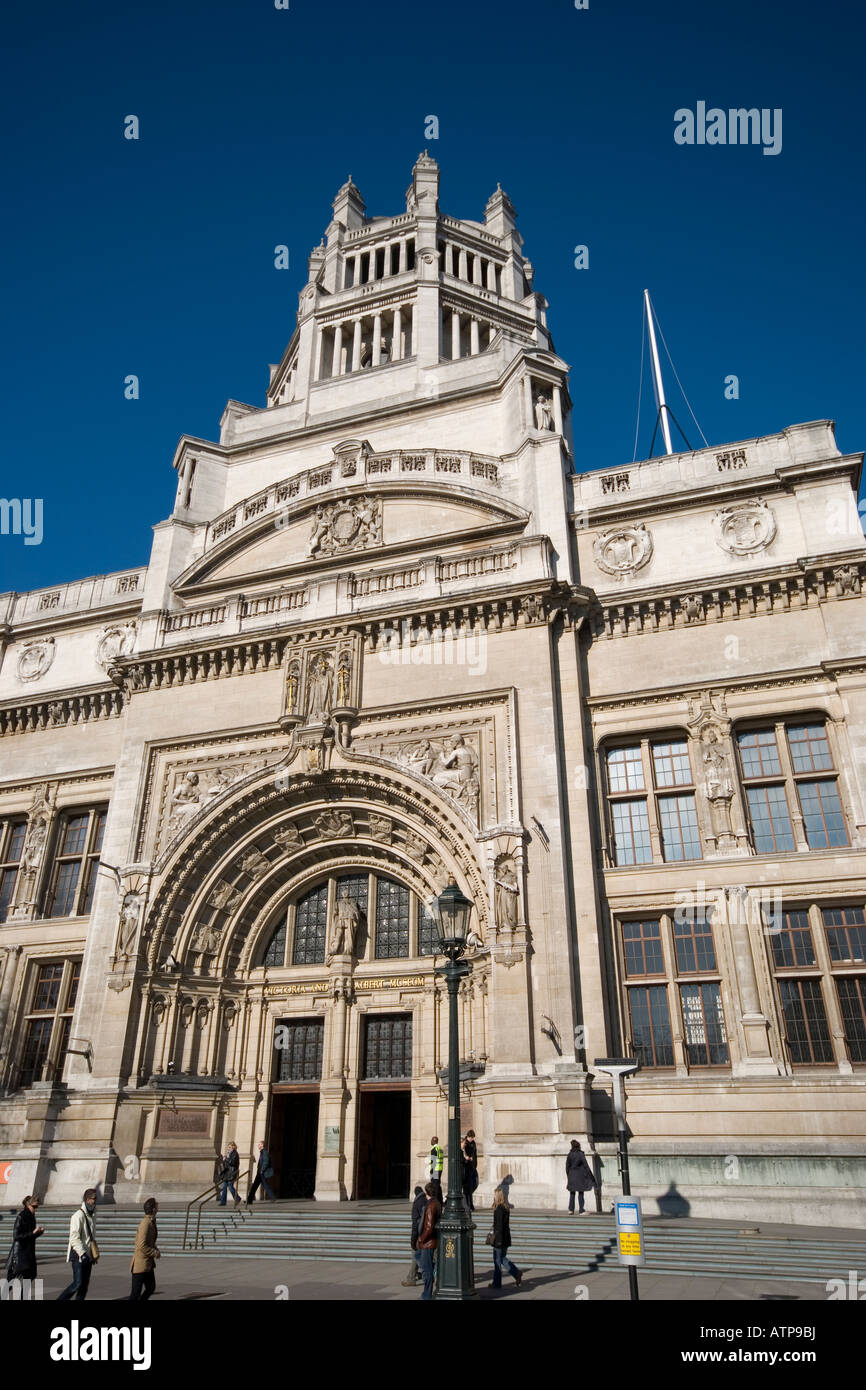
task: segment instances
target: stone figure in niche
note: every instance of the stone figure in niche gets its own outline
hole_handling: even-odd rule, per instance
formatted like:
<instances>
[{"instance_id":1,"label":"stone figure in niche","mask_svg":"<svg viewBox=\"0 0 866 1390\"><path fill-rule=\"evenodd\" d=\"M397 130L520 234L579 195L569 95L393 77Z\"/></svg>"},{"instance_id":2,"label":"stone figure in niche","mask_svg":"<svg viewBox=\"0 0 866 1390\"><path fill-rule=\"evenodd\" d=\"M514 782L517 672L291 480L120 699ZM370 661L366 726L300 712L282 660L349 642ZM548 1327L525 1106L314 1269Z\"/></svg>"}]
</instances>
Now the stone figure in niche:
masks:
<instances>
[{"instance_id":1,"label":"stone figure in niche","mask_svg":"<svg viewBox=\"0 0 866 1390\"><path fill-rule=\"evenodd\" d=\"M31 819L26 842L22 855L21 864L25 873L34 874L39 866L48 836L48 823L45 818Z\"/></svg>"},{"instance_id":2,"label":"stone figure in niche","mask_svg":"<svg viewBox=\"0 0 866 1390\"><path fill-rule=\"evenodd\" d=\"M854 594L858 592L859 584L859 573L857 567L851 564L846 564L836 568L833 572L839 594Z\"/></svg>"},{"instance_id":3,"label":"stone figure in niche","mask_svg":"<svg viewBox=\"0 0 866 1390\"><path fill-rule=\"evenodd\" d=\"M314 818L314 823L322 836L345 837L352 835L354 830L351 814L346 811L332 809L321 812Z\"/></svg>"},{"instance_id":4,"label":"stone figure in niche","mask_svg":"<svg viewBox=\"0 0 866 1390\"><path fill-rule=\"evenodd\" d=\"M495 869L495 899L494 903L496 924L499 929L513 930L518 925L519 897L519 888L517 875L513 861L509 856L505 856L498 863Z\"/></svg>"},{"instance_id":5,"label":"stone figure in niche","mask_svg":"<svg viewBox=\"0 0 866 1390\"><path fill-rule=\"evenodd\" d=\"M187 772L182 774L175 786L171 796L171 806L172 810L170 821L171 828L176 828L186 823L200 808L199 774L195 772Z\"/></svg>"},{"instance_id":6,"label":"stone figure in niche","mask_svg":"<svg viewBox=\"0 0 866 1390\"><path fill-rule=\"evenodd\" d=\"M728 772L728 767L720 731L711 725L706 725L702 731L701 738L703 745L703 759L705 766L705 782L707 798L711 800L730 798L733 794L733 784Z\"/></svg>"},{"instance_id":7,"label":"stone figure in niche","mask_svg":"<svg viewBox=\"0 0 866 1390\"><path fill-rule=\"evenodd\" d=\"M540 431L553 431L555 427L552 408L548 397L544 395L540 395L536 398L535 405L535 410L536 428Z\"/></svg>"},{"instance_id":8,"label":"stone figure in niche","mask_svg":"<svg viewBox=\"0 0 866 1390\"><path fill-rule=\"evenodd\" d=\"M380 353L380 363L383 365L389 363L391 356L391 340L383 336L381 340Z\"/></svg>"},{"instance_id":9,"label":"stone figure in niche","mask_svg":"<svg viewBox=\"0 0 866 1390\"><path fill-rule=\"evenodd\" d=\"M311 663L307 709L307 718L310 723L326 723L330 712L332 681L331 666L325 654L318 654Z\"/></svg>"},{"instance_id":10,"label":"stone figure in niche","mask_svg":"<svg viewBox=\"0 0 866 1390\"><path fill-rule=\"evenodd\" d=\"M371 813L369 817L369 829L371 837L384 842L390 843L392 835L392 821L388 818Z\"/></svg>"},{"instance_id":11,"label":"stone figure in niche","mask_svg":"<svg viewBox=\"0 0 866 1390\"><path fill-rule=\"evenodd\" d=\"M242 871L254 878L260 878L272 867L267 857L258 849L252 846L241 859L240 867Z\"/></svg>"},{"instance_id":12,"label":"stone figure in niche","mask_svg":"<svg viewBox=\"0 0 866 1390\"><path fill-rule=\"evenodd\" d=\"M354 954L357 935L361 919L361 910L357 902L350 897L348 887L343 886L334 906L329 957Z\"/></svg>"},{"instance_id":13,"label":"stone figure in niche","mask_svg":"<svg viewBox=\"0 0 866 1390\"><path fill-rule=\"evenodd\" d=\"M204 955L214 955L218 953L220 942L220 932L210 925L201 924L196 930L193 940L193 949L197 952Z\"/></svg>"},{"instance_id":14,"label":"stone figure in niche","mask_svg":"<svg viewBox=\"0 0 866 1390\"><path fill-rule=\"evenodd\" d=\"M704 612L703 600L700 594L686 595L681 601L681 606L687 623L698 621L703 618Z\"/></svg>"},{"instance_id":15,"label":"stone figure in niche","mask_svg":"<svg viewBox=\"0 0 866 1390\"><path fill-rule=\"evenodd\" d=\"M232 911L239 901L242 895L234 889L233 885L222 879L214 889L208 901L210 906L223 911Z\"/></svg>"},{"instance_id":16,"label":"stone figure in niche","mask_svg":"<svg viewBox=\"0 0 866 1390\"><path fill-rule=\"evenodd\" d=\"M351 664L349 656L344 653L340 658L337 669L336 692L336 703L338 707L348 706L351 675Z\"/></svg>"},{"instance_id":17,"label":"stone figure in niche","mask_svg":"<svg viewBox=\"0 0 866 1390\"><path fill-rule=\"evenodd\" d=\"M304 843L297 826L290 824L275 832L274 835L274 841L285 851L298 845Z\"/></svg>"},{"instance_id":18,"label":"stone figure in niche","mask_svg":"<svg viewBox=\"0 0 866 1390\"><path fill-rule=\"evenodd\" d=\"M286 679L286 713L295 715L298 705L298 695L300 680L300 667L298 661L294 661L289 664Z\"/></svg>"},{"instance_id":19,"label":"stone figure in niche","mask_svg":"<svg viewBox=\"0 0 866 1390\"><path fill-rule=\"evenodd\" d=\"M139 922L141 910L141 902L138 894L134 892L127 892L124 897L120 914L120 927L118 945L118 955L129 958L133 953Z\"/></svg>"}]
</instances>

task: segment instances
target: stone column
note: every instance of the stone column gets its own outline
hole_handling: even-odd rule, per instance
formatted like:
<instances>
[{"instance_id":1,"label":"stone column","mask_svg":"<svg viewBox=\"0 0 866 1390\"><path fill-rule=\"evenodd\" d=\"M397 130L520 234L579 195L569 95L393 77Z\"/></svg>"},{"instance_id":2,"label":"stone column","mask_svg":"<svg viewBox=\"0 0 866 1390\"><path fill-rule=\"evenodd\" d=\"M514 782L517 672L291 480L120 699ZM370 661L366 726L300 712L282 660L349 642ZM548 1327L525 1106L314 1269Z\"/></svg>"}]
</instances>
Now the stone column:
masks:
<instances>
[{"instance_id":1,"label":"stone column","mask_svg":"<svg viewBox=\"0 0 866 1390\"><path fill-rule=\"evenodd\" d=\"M534 421L531 377L527 374L524 378L524 405L526 424L526 429L528 432L534 430Z\"/></svg>"},{"instance_id":2,"label":"stone column","mask_svg":"<svg viewBox=\"0 0 866 1390\"><path fill-rule=\"evenodd\" d=\"M480 349L479 340L479 323L477 318L473 317L470 322L470 354L477 355Z\"/></svg>"},{"instance_id":3,"label":"stone column","mask_svg":"<svg viewBox=\"0 0 866 1390\"><path fill-rule=\"evenodd\" d=\"M462 247L459 251L459 278L464 280L468 279L467 258L467 251Z\"/></svg>"},{"instance_id":4,"label":"stone column","mask_svg":"<svg viewBox=\"0 0 866 1390\"><path fill-rule=\"evenodd\" d=\"M360 369L360 364L362 333L362 326L361 319L357 318L354 322L352 357L352 364L351 369L353 372Z\"/></svg>"},{"instance_id":5,"label":"stone column","mask_svg":"<svg viewBox=\"0 0 866 1390\"><path fill-rule=\"evenodd\" d=\"M736 976L734 995L738 993L741 1007L737 1022L740 1033L740 1061L732 1063L732 1075L780 1075L784 1069L772 1056L769 1040L769 1020L762 1010L752 941L753 927L763 928L759 902L749 892L736 888L721 890L713 916L716 922L723 922L726 929Z\"/></svg>"},{"instance_id":6,"label":"stone column","mask_svg":"<svg viewBox=\"0 0 866 1390\"><path fill-rule=\"evenodd\" d=\"M3 1065L8 1051L6 1044L6 1026L16 979L18 971L18 964L22 945L16 945L7 946L4 951L4 969L2 981L0 988L0 1078L5 1070Z\"/></svg>"},{"instance_id":7,"label":"stone column","mask_svg":"<svg viewBox=\"0 0 866 1390\"><path fill-rule=\"evenodd\" d=\"M351 974L352 966L350 957L334 957L331 968L332 976L331 986L332 1002L326 1018L327 1037L325 1055L328 1059L327 1075L323 1077L320 1087L320 1107L315 1200L348 1200L347 1171L352 1157L347 1152L346 1110L349 1097L345 1079L345 1062L348 1008L354 997Z\"/></svg>"},{"instance_id":8,"label":"stone column","mask_svg":"<svg viewBox=\"0 0 866 1390\"><path fill-rule=\"evenodd\" d=\"M397 307L394 312L392 338L391 360L394 361L400 360L402 356L402 316L400 307Z\"/></svg>"},{"instance_id":9,"label":"stone column","mask_svg":"<svg viewBox=\"0 0 866 1390\"><path fill-rule=\"evenodd\" d=\"M564 434L563 425L561 394L561 389L559 385L553 386L553 408L555 428L556 433L561 436Z\"/></svg>"},{"instance_id":10,"label":"stone column","mask_svg":"<svg viewBox=\"0 0 866 1390\"><path fill-rule=\"evenodd\" d=\"M407 243L406 239L402 239L399 243L399 273L405 272L407 268Z\"/></svg>"},{"instance_id":11,"label":"stone column","mask_svg":"<svg viewBox=\"0 0 866 1390\"><path fill-rule=\"evenodd\" d=\"M490 260L487 264L487 290L496 293L496 264L494 260Z\"/></svg>"},{"instance_id":12,"label":"stone column","mask_svg":"<svg viewBox=\"0 0 866 1390\"><path fill-rule=\"evenodd\" d=\"M452 360L457 360L460 356L460 317L458 312L452 310L451 319L451 354Z\"/></svg>"},{"instance_id":13,"label":"stone column","mask_svg":"<svg viewBox=\"0 0 866 1390\"><path fill-rule=\"evenodd\" d=\"M332 360L332 376L336 377L341 374L342 345L343 327L342 323L336 326L335 333Z\"/></svg>"},{"instance_id":14,"label":"stone column","mask_svg":"<svg viewBox=\"0 0 866 1390\"><path fill-rule=\"evenodd\" d=\"M473 283L479 286L483 285L481 257L476 253L473 263Z\"/></svg>"},{"instance_id":15,"label":"stone column","mask_svg":"<svg viewBox=\"0 0 866 1390\"><path fill-rule=\"evenodd\" d=\"M382 321L380 312L374 315L372 353L372 366L376 367L380 365L381 353L381 327Z\"/></svg>"}]
</instances>

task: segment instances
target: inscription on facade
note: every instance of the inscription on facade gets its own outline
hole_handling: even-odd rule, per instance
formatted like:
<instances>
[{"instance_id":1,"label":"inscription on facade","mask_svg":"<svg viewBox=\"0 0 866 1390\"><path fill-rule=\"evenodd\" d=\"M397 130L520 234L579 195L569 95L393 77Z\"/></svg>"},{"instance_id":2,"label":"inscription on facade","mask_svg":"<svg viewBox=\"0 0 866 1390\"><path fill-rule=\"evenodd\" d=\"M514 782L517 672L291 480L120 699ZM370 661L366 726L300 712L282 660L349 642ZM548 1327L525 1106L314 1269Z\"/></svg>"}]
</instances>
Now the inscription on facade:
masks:
<instances>
[{"instance_id":1,"label":"inscription on facade","mask_svg":"<svg viewBox=\"0 0 866 1390\"><path fill-rule=\"evenodd\" d=\"M159 1137L172 1136L209 1135L209 1112L201 1109L182 1109L176 1111L162 1110L159 1115L157 1133Z\"/></svg>"}]
</instances>

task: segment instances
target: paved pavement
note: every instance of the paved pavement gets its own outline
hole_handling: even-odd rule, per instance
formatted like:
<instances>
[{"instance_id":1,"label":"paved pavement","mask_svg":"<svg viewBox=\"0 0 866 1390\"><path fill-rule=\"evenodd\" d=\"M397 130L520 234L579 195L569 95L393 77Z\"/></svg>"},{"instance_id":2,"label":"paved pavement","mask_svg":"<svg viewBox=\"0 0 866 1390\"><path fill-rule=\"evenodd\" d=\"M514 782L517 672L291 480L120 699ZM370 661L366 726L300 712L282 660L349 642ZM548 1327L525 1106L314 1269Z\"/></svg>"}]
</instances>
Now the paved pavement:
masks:
<instances>
[{"instance_id":1,"label":"paved pavement","mask_svg":"<svg viewBox=\"0 0 866 1390\"><path fill-rule=\"evenodd\" d=\"M284 1298L294 1301L418 1301L421 1291L400 1286L407 1268L390 1264L354 1264L325 1261L283 1261L177 1255L164 1257L157 1263L157 1302L191 1300L219 1302ZM674 1300L758 1302L826 1301L827 1295L822 1285L766 1279L691 1278L680 1275L639 1275L642 1301L669 1301ZM629 1299L626 1272L583 1273L525 1268L523 1284L518 1291L508 1275L500 1292L488 1288L491 1268L480 1264L475 1273L480 1298L552 1301L616 1301ZM88 1300L116 1300L126 1298L130 1288L129 1257L104 1256L93 1274ZM39 1271L46 1301L53 1300L69 1281L70 1267L57 1258L41 1261Z\"/></svg>"}]
</instances>

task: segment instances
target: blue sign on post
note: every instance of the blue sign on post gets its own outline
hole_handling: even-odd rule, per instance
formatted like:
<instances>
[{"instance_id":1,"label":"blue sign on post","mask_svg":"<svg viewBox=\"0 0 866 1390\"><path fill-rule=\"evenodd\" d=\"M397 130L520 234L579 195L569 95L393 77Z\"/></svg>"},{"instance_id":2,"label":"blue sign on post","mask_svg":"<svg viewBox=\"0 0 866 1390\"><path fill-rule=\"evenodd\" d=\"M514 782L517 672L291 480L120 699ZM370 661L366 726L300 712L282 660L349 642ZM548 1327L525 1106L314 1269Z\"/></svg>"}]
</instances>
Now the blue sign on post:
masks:
<instances>
[{"instance_id":1,"label":"blue sign on post","mask_svg":"<svg viewBox=\"0 0 866 1390\"><path fill-rule=\"evenodd\" d=\"M645 1260L640 1199L629 1196L617 1200L615 1207L617 1242L619 1262L627 1266L639 1266L645 1264Z\"/></svg>"}]
</instances>

